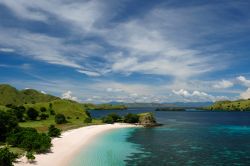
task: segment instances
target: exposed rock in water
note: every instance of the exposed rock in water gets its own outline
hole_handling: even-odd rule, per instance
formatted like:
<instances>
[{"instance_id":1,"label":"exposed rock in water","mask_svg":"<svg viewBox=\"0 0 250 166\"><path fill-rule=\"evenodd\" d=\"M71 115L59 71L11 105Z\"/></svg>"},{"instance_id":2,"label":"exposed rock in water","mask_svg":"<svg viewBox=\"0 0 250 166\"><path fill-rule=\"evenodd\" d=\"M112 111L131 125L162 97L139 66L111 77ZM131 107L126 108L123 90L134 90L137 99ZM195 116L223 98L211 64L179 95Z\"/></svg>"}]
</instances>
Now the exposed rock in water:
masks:
<instances>
[{"instance_id":1,"label":"exposed rock in water","mask_svg":"<svg viewBox=\"0 0 250 166\"><path fill-rule=\"evenodd\" d=\"M139 115L139 124L144 126L145 127L152 127L161 125L157 123L153 114L148 112L146 113L137 114Z\"/></svg>"}]
</instances>

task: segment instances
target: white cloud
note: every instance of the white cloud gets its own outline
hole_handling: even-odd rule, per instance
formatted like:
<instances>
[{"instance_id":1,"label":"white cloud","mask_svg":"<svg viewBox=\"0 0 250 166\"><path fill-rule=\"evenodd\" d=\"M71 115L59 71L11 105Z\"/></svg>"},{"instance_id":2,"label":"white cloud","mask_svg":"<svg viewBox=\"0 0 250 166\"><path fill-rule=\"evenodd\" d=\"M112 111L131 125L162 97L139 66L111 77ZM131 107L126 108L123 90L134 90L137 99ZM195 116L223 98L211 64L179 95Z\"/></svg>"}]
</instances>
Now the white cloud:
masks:
<instances>
[{"instance_id":1,"label":"white cloud","mask_svg":"<svg viewBox=\"0 0 250 166\"><path fill-rule=\"evenodd\" d=\"M215 96L208 94L204 92L198 91L197 90L192 92L186 91L188 90L181 89L179 90L173 90L172 92L176 95L183 97L186 101L193 101L197 102L204 101L212 101L225 100L229 98L225 96Z\"/></svg>"},{"instance_id":2,"label":"white cloud","mask_svg":"<svg viewBox=\"0 0 250 166\"><path fill-rule=\"evenodd\" d=\"M247 87L250 87L250 80L246 79L244 76L241 76L237 77L237 79L239 82L240 83Z\"/></svg>"},{"instance_id":3,"label":"white cloud","mask_svg":"<svg viewBox=\"0 0 250 166\"><path fill-rule=\"evenodd\" d=\"M15 52L15 50L11 48L0 48L0 52L7 52L8 53Z\"/></svg>"},{"instance_id":4,"label":"white cloud","mask_svg":"<svg viewBox=\"0 0 250 166\"><path fill-rule=\"evenodd\" d=\"M242 99L249 99L250 97L250 89L249 87L246 91L241 93L240 96Z\"/></svg>"},{"instance_id":5,"label":"white cloud","mask_svg":"<svg viewBox=\"0 0 250 166\"><path fill-rule=\"evenodd\" d=\"M78 72L86 75L96 77L101 76L101 74L97 72L91 71L81 70L77 70Z\"/></svg>"},{"instance_id":6,"label":"white cloud","mask_svg":"<svg viewBox=\"0 0 250 166\"><path fill-rule=\"evenodd\" d=\"M68 91L64 93L63 92L62 97L63 99L67 99L75 101L79 101L77 97L73 96L72 97L72 92L70 91Z\"/></svg>"},{"instance_id":7,"label":"white cloud","mask_svg":"<svg viewBox=\"0 0 250 166\"><path fill-rule=\"evenodd\" d=\"M7 34L2 39L9 39L5 42L0 40L0 44L13 46L26 55L39 60L45 61L52 64L63 65L77 69L84 70L86 75L97 76L99 73L104 74L110 72L127 74L132 73L163 75L171 76L184 79L190 77L217 70L219 66L223 66L223 64L217 65L212 60L216 55L210 53L209 56L201 49L196 49L192 48L189 41L181 40L177 40L181 36L177 30L180 27L185 30L189 26L187 21L197 18L197 21L203 21L197 15L200 11L196 9L180 9L176 12L158 7L154 8L139 18L136 17L120 23L111 24L110 20L119 12L114 10L117 3L106 3L102 1L86 1L64 2L56 0L50 2L46 1L36 1L30 2L23 0L16 1L12 0L5 0L0 2L9 8L20 18L50 23L50 16L54 17L68 25L68 28L78 36L83 39L87 36L94 36L100 38L113 49L110 52L105 45L99 46L104 50L97 52L99 48L95 47L91 53L85 43L80 45L74 44L71 45L67 42L65 37L59 38L28 32L22 32L18 31L18 34L12 34L13 30L10 32L2 31L1 34ZM94 71L90 66L91 57L96 56L103 58L103 61L99 61ZM206 12L210 11L205 8L201 8ZM191 18L185 16L190 14ZM188 20L183 21L182 17ZM114 53L119 51L119 55Z\"/></svg>"},{"instance_id":8,"label":"white cloud","mask_svg":"<svg viewBox=\"0 0 250 166\"><path fill-rule=\"evenodd\" d=\"M44 91L40 91L41 93L46 94L48 94Z\"/></svg>"},{"instance_id":9,"label":"white cloud","mask_svg":"<svg viewBox=\"0 0 250 166\"><path fill-rule=\"evenodd\" d=\"M227 80L224 80L220 81L213 85L214 88L221 89L229 88L233 86L235 84L232 82Z\"/></svg>"},{"instance_id":10,"label":"white cloud","mask_svg":"<svg viewBox=\"0 0 250 166\"><path fill-rule=\"evenodd\" d=\"M118 88L107 88L106 91L109 92L123 92L123 90Z\"/></svg>"}]
</instances>

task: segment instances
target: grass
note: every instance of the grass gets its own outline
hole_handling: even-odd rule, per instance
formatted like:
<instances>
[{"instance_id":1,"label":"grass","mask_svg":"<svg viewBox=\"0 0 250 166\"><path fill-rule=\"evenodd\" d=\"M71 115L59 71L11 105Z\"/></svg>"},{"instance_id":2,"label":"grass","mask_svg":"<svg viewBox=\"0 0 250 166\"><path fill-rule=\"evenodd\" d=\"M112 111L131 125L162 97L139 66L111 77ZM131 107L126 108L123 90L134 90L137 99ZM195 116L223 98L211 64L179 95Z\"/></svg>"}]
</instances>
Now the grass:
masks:
<instances>
[{"instance_id":1,"label":"grass","mask_svg":"<svg viewBox=\"0 0 250 166\"><path fill-rule=\"evenodd\" d=\"M54 125L58 128L59 128L64 131L76 128L87 126L91 125L102 124L102 121L100 120L95 119L91 122L93 123L83 123L84 119L83 118L75 119L67 119L68 123L62 124L55 124L54 116L50 116L47 120L41 120L33 121L21 122L18 124L22 127L31 127L36 129L40 132L47 132L49 126L53 124Z\"/></svg>"},{"instance_id":2,"label":"grass","mask_svg":"<svg viewBox=\"0 0 250 166\"><path fill-rule=\"evenodd\" d=\"M8 108L4 106L0 105L0 110L6 111Z\"/></svg>"},{"instance_id":3,"label":"grass","mask_svg":"<svg viewBox=\"0 0 250 166\"><path fill-rule=\"evenodd\" d=\"M59 113L63 114L67 117L72 117L70 118L79 117L87 117L86 112L84 108L81 104L67 100L54 100L56 101L40 103L32 104L27 104L23 105L27 108L28 108L32 107L39 111L41 107L45 107L48 111L50 103L52 104L52 109L56 112L54 113Z\"/></svg>"},{"instance_id":4,"label":"grass","mask_svg":"<svg viewBox=\"0 0 250 166\"><path fill-rule=\"evenodd\" d=\"M25 150L20 148L14 147L9 147L9 150L14 153L18 155L19 156L23 156L21 155L25 154Z\"/></svg>"}]
</instances>

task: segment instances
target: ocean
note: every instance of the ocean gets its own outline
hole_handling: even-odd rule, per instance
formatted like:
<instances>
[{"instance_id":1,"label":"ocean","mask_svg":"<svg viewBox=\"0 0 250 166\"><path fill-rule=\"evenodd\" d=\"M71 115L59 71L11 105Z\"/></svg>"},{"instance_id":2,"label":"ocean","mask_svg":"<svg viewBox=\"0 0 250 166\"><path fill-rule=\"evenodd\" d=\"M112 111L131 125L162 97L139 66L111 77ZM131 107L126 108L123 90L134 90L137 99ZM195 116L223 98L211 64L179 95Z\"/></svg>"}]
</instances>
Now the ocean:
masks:
<instances>
[{"instance_id":1,"label":"ocean","mask_svg":"<svg viewBox=\"0 0 250 166\"><path fill-rule=\"evenodd\" d=\"M155 112L151 109L130 109L125 111L115 111L121 115L123 115L129 112L135 113L148 112L153 112L158 122L165 125L153 128L129 128L112 130L103 134L95 140L78 154L72 162L71 166L159 166L226 166L230 165L241 166L250 166L250 112L213 112L192 110L183 112ZM96 111L91 111L91 115L98 118L114 111Z\"/></svg>"}]
</instances>

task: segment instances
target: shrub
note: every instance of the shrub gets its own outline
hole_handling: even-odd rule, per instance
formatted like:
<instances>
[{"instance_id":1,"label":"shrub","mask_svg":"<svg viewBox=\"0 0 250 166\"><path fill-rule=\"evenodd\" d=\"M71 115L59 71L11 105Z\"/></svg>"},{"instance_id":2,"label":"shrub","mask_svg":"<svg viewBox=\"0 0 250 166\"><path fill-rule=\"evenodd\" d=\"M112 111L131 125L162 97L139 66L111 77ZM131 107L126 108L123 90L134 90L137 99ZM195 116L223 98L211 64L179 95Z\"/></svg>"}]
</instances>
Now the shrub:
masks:
<instances>
[{"instance_id":1,"label":"shrub","mask_svg":"<svg viewBox=\"0 0 250 166\"><path fill-rule=\"evenodd\" d=\"M47 135L43 133L39 133L33 128L19 128L10 133L6 140L7 142L15 147L19 147L24 149L28 151L34 151L39 153L44 152L45 152L50 149L51 145L51 138Z\"/></svg>"},{"instance_id":2,"label":"shrub","mask_svg":"<svg viewBox=\"0 0 250 166\"><path fill-rule=\"evenodd\" d=\"M4 141L8 133L12 131L16 128L18 127L18 123L17 118L13 115L7 112L1 111L0 112L0 141Z\"/></svg>"},{"instance_id":3,"label":"shrub","mask_svg":"<svg viewBox=\"0 0 250 166\"><path fill-rule=\"evenodd\" d=\"M62 124L67 122L65 116L62 114L56 114L55 118L55 122L58 124Z\"/></svg>"},{"instance_id":4,"label":"shrub","mask_svg":"<svg viewBox=\"0 0 250 166\"><path fill-rule=\"evenodd\" d=\"M110 114L106 115L108 116L103 117L103 119L102 119L104 123L112 124L112 123L121 121L121 117L117 114L116 113L112 113Z\"/></svg>"},{"instance_id":5,"label":"shrub","mask_svg":"<svg viewBox=\"0 0 250 166\"><path fill-rule=\"evenodd\" d=\"M109 116L106 116L102 118L103 123L111 124L115 123L114 122L113 118Z\"/></svg>"},{"instance_id":6,"label":"shrub","mask_svg":"<svg viewBox=\"0 0 250 166\"><path fill-rule=\"evenodd\" d=\"M139 116L136 114L132 114L130 113L125 116L124 117L124 122L127 123L138 123L139 121Z\"/></svg>"},{"instance_id":7,"label":"shrub","mask_svg":"<svg viewBox=\"0 0 250 166\"><path fill-rule=\"evenodd\" d=\"M19 122L23 122L24 120L25 107L24 109L21 107L16 107L8 110L6 111L8 112L16 117Z\"/></svg>"},{"instance_id":8,"label":"shrub","mask_svg":"<svg viewBox=\"0 0 250 166\"><path fill-rule=\"evenodd\" d=\"M88 117L84 119L84 123L91 123L92 122L92 118L90 117Z\"/></svg>"},{"instance_id":9,"label":"shrub","mask_svg":"<svg viewBox=\"0 0 250 166\"><path fill-rule=\"evenodd\" d=\"M61 134L61 130L57 128L53 125L50 125L49 129L48 130L48 135L51 137L59 137Z\"/></svg>"},{"instance_id":10,"label":"shrub","mask_svg":"<svg viewBox=\"0 0 250 166\"><path fill-rule=\"evenodd\" d=\"M46 112L47 111L45 107L41 107L40 110L42 112Z\"/></svg>"},{"instance_id":11,"label":"shrub","mask_svg":"<svg viewBox=\"0 0 250 166\"><path fill-rule=\"evenodd\" d=\"M41 115L40 113L40 118L41 120L45 120L50 116L47 114L43 113Z\"/></svg>"},{"instance_id":12,"label":"shrub","mask_svg":"<svg viewBox=\"0 0 250 166\"><path fill-rule=\"evenodd\" d=\"M90 112L86 110L87 111L85 111L87 116L90 117L91 117L91 116Z\"/></svg>"},{"instance_id":13,"label":"shrub","mask_svg":"<svg viewBox=\"0 0 250 166\"><path fill-rule=\"evenodd\" d=\"M36 119L39 115L38 111L31 107L31 109L30 107L27 111L27 114L29 118L29 119L33 120L37 120Z\"/></svg>"},{"instance_id":14,"label":"shrub","mask_svg":"<svg viewBox=\"0 0 250 166\"><path fill-rule=\"evenodd\" d=\"M49 109L50 115L55 115L55 111L53 109Z\"/></svg>"},{"instance_id":15,"label":"shrub","mask_svg":"<svg viewBox=\"0 0 250 166\"><path fill-rule=\"evenodd\" d=\"M112 118L114 122L118 122L121 121L121 117L117 114L116 113L112 113L107 116L113 117Z\"/></svg>"},{"instance_id":16,"label":"shrub","mask_svg":"<svg viewBox=\"0 0 250 166\"><path fill-rule=\"evenodd\" d=\"M26 154L26 158L27 158L29 162L33 162L35 160L35 156L34 156L32 151L28 151Z\"/></svg>"},{"instance_id":17,"label":"shrub","mask_svg":"<svg viewBox=\"0 0 250 166\"><path fill-rule=\"evenodd\" d=\"M2 148L0 148L0 165L3 166L13 166L12 162L14 162L17 157L17 155L9 151L10 150L6 147Z\"/></svg>"}]
</instances>

